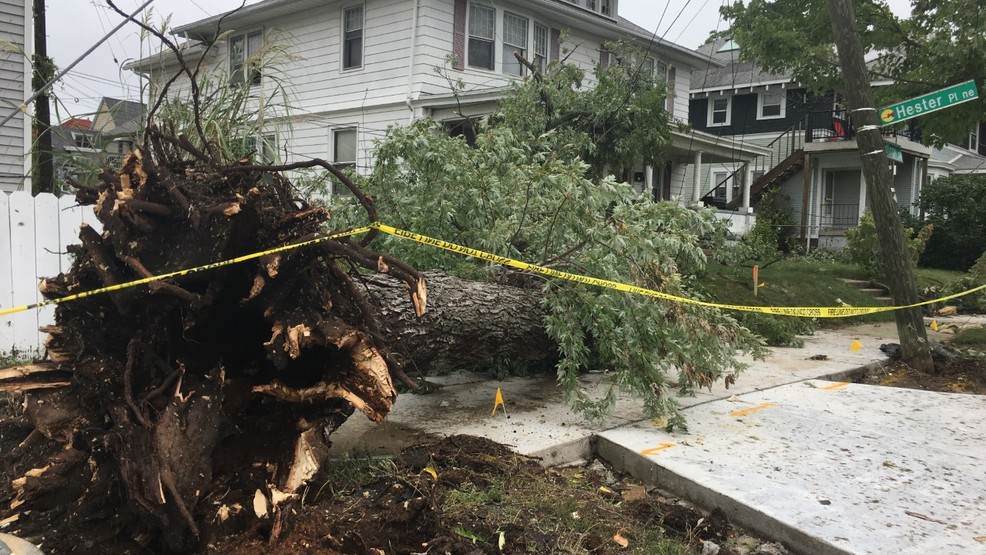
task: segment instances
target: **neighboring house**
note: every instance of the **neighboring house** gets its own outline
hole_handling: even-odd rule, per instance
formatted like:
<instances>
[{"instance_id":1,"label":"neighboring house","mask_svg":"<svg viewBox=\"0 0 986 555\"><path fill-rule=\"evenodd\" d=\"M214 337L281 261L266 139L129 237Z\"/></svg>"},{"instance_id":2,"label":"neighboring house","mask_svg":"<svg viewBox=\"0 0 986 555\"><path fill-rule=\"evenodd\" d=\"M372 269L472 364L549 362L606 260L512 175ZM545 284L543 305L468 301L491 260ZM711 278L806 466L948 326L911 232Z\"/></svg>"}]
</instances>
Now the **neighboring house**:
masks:
<instances>
[{"instance_id":1,"label":"neighboring house","mask_svg":"<svg viewBox=\"0 0 986 555\"><path fill-rule=\"evenodd\" d=\"M453 134L467 132L467 118L492 113L512 80L524 78L526 70L512 56L516 51L538 66L563 59L585 68L590 85L595 65L615 62L603 43L628 39L649 53L642 65L667 82L670 93L667 108L677 121L687 121L689 77L695 69L717 63L687 48L655 38L652 33L618 16L618 0L535 0L508 2L485 0L418 0L310 1L266 0L235 12L180 26L174 32L188 41L182 46L190 63L198 63L204 49L202 44L227 31L228 38L216 46L203 63L217 71L227 71L232 82L249 82L260 99L271 94L275 82L284 85L290 98L290 114L266 115L265 142L274 142L279 158L285 162L318 157L365 172L374 164L373 144L391 126L429 117L442 121ZM763 148L734 144L707 133L675 131L671 151L660 168L639 168L631 177L638 190L665 199L682 196L685 168L701 149L707 161L751 159L767 151ZM151 94L176 72L174 57L167 54L138 61L129 67L150 76ZM285 45L286 50L266 74L250 60L263 52L265 39ZM461 91L453 91L450 82L464 84ZM179 78L174 87L187 87L187 82Z\"/></svg>"},{"instance_id":2,"label":"neighboring house","mask_svg":"<svg viewBox=\"0 0 986 555\"><path fill-rule=\"evenodd\" d=\"M70 179L84 179L97 173L102 169L118 165L126 153L130 151L137 136L143 128L144 105L140 103L103 97L92 121L81 118L71 118L60 125L51 128L56 181L59 189L66 189Z\"/></svg>"},{"instance_id":3,"label":"neighboring house","mask_svg":"<svg viewBox=\"0 0 986 555\"><path fill-rule=\"evenodd\" d=\"M0 129L0 191L30 190L30 151L32 131L31 121L19 107L31 94L31 55L33 51L33 27L31 2L27 0L0 0L0 40L5 46L0 49L0 122L13 112L16 116Z\"/></svg>"},{"instance_id":4,"label":"neighboring house","mask_svg":"<svg viewBox=\"0 0 986 555\"><path fill-rule=\"evenodd\" d=\"M738 159L728 163L700 165L692 180L701 187L691 190L694 197L728 212L742 209L743 201L736 198L739 188L749 182L754 206L766 190L779 189L781 202L789 206L797 228L795 235L807 244L838 248L844 244L844 230L856 226L869 204L851 119L840 99L830 94L816 95L788 76L762 72L753 61L739 61L739 46L732 39L718 38L697 50L722 61L722 66L694 72L691 77L689 123L696 129L736 142L766 146L770 153L748 164ZM972 168L986 159L966 149L962 155L944 153L920 144L915 128L909 127L903 131L884 133L888 151L893 151L893 190L899 207L918 216L918 210L914 205L929 174L950 173L964 167Z\"/></svg>"},{"instance_id":5,"label":"neighboring house","mask_svg":"<svg viewBox=\"0 0 986 555\"><path fill-rule=\"evenodd\" d=\"M99 145L109 156L110 161L117 162L132 149L136 137L143 131L144 123L145 108L144 103L103 97L97 110L91 128L100 135Z\"/></svg>"},{"instance_id":6,"label":"neighboring house","mask_svg":"<svg viewBox=\"0 0 986 555\"><path fill-rule=\"evenodd\" d=\"M58 190L68 190L70 179L82 179L85 175L94 173L105 163L106 159L104 152L100 147L100 135L92 129L92 123L89 119L72 118L61 124L50 128L55 181Z\"/></svg>"}]
</instances>

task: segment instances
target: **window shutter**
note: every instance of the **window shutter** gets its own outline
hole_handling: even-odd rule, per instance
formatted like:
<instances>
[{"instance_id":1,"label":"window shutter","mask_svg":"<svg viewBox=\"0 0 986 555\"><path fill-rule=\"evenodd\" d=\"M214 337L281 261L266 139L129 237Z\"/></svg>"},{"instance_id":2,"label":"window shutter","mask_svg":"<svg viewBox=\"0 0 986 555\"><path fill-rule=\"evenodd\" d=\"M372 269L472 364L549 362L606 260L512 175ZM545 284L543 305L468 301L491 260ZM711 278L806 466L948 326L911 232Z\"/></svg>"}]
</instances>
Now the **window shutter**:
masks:
<instances>
[{"instance_id":1,"label":"window shutter","mask_svg":"<svg viewBox=\"0 0 986 555\"><path fill-rule=\"evenodd\" d=\"M455 63L453 69L460 70L464 69L466 60L465 59L466 54L465 45L467 0L454 0L454 6L453 21L454 25L453 34L453 44L452 53L455 58Z\"/></svg>"},{"instance_id":2,"label":"window shutter","mask_svg":"<svg viewBox=\"0 0 986 555\"><path fill-rule=\"evenodd\" d=\"M560 30L552 28L550 32L549 60L556 62L560 60L560 46L561 34Z\"/></svg>"},{"instance_id":3,"label":"window shutter","mask_svg":"<svg viewBox=\"0 0 986 555\"><path fill-rule=\"evenodd\" d=\"M676 68L672 65L668 71L666 107L666 110L673 115L675 91Z\"/></svg>"}]
</instances>

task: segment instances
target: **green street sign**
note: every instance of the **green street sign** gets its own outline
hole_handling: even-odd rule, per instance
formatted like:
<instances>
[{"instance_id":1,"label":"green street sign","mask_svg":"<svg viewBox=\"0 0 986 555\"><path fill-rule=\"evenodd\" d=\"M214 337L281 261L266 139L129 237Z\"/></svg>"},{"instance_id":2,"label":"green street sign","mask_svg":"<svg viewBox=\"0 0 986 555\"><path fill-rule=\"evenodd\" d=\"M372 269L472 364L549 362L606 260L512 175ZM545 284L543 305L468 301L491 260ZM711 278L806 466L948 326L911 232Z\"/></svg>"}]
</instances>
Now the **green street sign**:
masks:
<instances>
[{"instance_id":1,"label":"green street sign","mask_svg":"<svg viewBox=\"0 0 986 555\"><path fill-rule=\"evenodd\" d=\"M893 143L884 142L884 152L887 158L894 162L903 163L903 152L901 147Z\"/></svg>"},{"instance_id":2,"label":"green street sign","mask_svg":"<svg viewBox=\"0 0 986 555\"><path fill-rule=\"evenodd\" d=\"M962 83L888 106L880 110L880 118L883 125L895 124L906 120L979 98L975 80L970 80Z\"/></svg>"}]
</instances>

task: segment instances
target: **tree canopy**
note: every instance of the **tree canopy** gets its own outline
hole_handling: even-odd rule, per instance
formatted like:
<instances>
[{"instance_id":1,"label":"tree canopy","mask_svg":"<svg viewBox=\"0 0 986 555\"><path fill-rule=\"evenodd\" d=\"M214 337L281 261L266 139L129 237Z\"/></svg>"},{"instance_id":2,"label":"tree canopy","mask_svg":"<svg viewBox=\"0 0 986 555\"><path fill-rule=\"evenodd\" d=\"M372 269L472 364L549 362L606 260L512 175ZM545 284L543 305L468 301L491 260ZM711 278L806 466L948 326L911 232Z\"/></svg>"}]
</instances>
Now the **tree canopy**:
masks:
<instances>
[{"instance_id":1,"label":"tree canopy","mask_svg":"<svg viewBox=\"0 0 986 555\"><path fill-rule=\"evenodd\" d=\"M986 19L981 0L913 0L911 18L897 18L884 0L853 0L857 24L874 82L893 82L874 89L879 103L889 104L972 79L976 82L981 93L986 85ZM844 90L825 0L749 0L722 7L721 13L734 24L729 32L741 47L741 59L754 60L764 69L775 73L788 74L817 91ZM921 121L923 142L933 144L955 141L965 136L974 124L986 118L986 95L977 100L927 115Z\"/></svg>"},{"instance_id":2,"label":"tree canopy","mask_svg":"<svg viewBox=\"0 0 986 555\"><path fill-rule=\"evenodd\" d=\"M378 147L376 169L360 185L377 199L380 219L408 229L504 256L579 274L624 282L683 296L697 296L693 285L707 263L706 248L722 244L723 228L710 210L696 210L665 202L655 203L612 175L663 153L668 143L668 116L664 109L664 87L641 75L640 66L628 62L598 69L596 87L584 87L585 73L570 64L552 64L547 71L514 86L496 114L475 122L475 143L445 133L440 123L424 120L407 127L394 127ZM652 414L677 417L676 404L667 394L667 373L677 373L677 385L685 391L724 379L731 382L740 368L736 351L762 354L760 341L728 315L714 309L659 300L569 282L524 276L457 255L384 238L381 246L419 268L442 268L466 276L521 283L542 289L547 331L559 347L558 379L577 408L594 417L611 408L621 388L641 396ZM612 387L602 399L590 399L581 387L580 374L588 369L608 372Z\"/></svg>"}]
</instances>

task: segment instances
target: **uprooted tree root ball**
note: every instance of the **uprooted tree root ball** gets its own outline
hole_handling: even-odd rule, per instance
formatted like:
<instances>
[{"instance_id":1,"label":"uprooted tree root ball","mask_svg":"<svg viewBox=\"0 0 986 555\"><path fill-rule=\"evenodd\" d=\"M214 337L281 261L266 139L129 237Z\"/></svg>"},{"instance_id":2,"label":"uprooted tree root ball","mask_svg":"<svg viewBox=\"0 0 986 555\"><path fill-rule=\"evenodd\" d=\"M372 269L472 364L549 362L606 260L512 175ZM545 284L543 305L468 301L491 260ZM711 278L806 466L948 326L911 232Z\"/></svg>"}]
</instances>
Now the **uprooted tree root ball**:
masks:
<instances>
[{"instance_id":1,"label":"uprooted tree root ball","mask_svg":"<svg viewBox=\"0 0 986 555\"><path fill-rule=\"evenodd\" d=\"M5 476L0 519L10 519L20 535L42 538L57 553L72 549L99 553L102 542L119 535L130 538L132 552L196 549L221 504L265 502L270 508L271 538L276 540L297 499L298 490L316 472L329 444L328 436L356 409L377 422L389 412L396 398L395 381L410 382L388 349L365 289L358 284L357 267L389 274L402 283L415 313L424 314L425 282L416 271L394 259L367 250L367 237L334 239L241 263L59 304L47 344L50 362L2 385L8 391L37 389L28 398L24 419L5 425L5 434L23 434L18 449L4 454ZM149 147L129 153L118 172L104 172L97 187L78 185L78 203L92 204L104 231L83 226L71 271L41 283L42 294L51 299L229 259L324 235L329 211L297 200L284 176L250 166L247 160L225 166L180 138L171 138L149 127ZM347 181L372 219L372 202Z\"/></svg>"}]
</instances>

